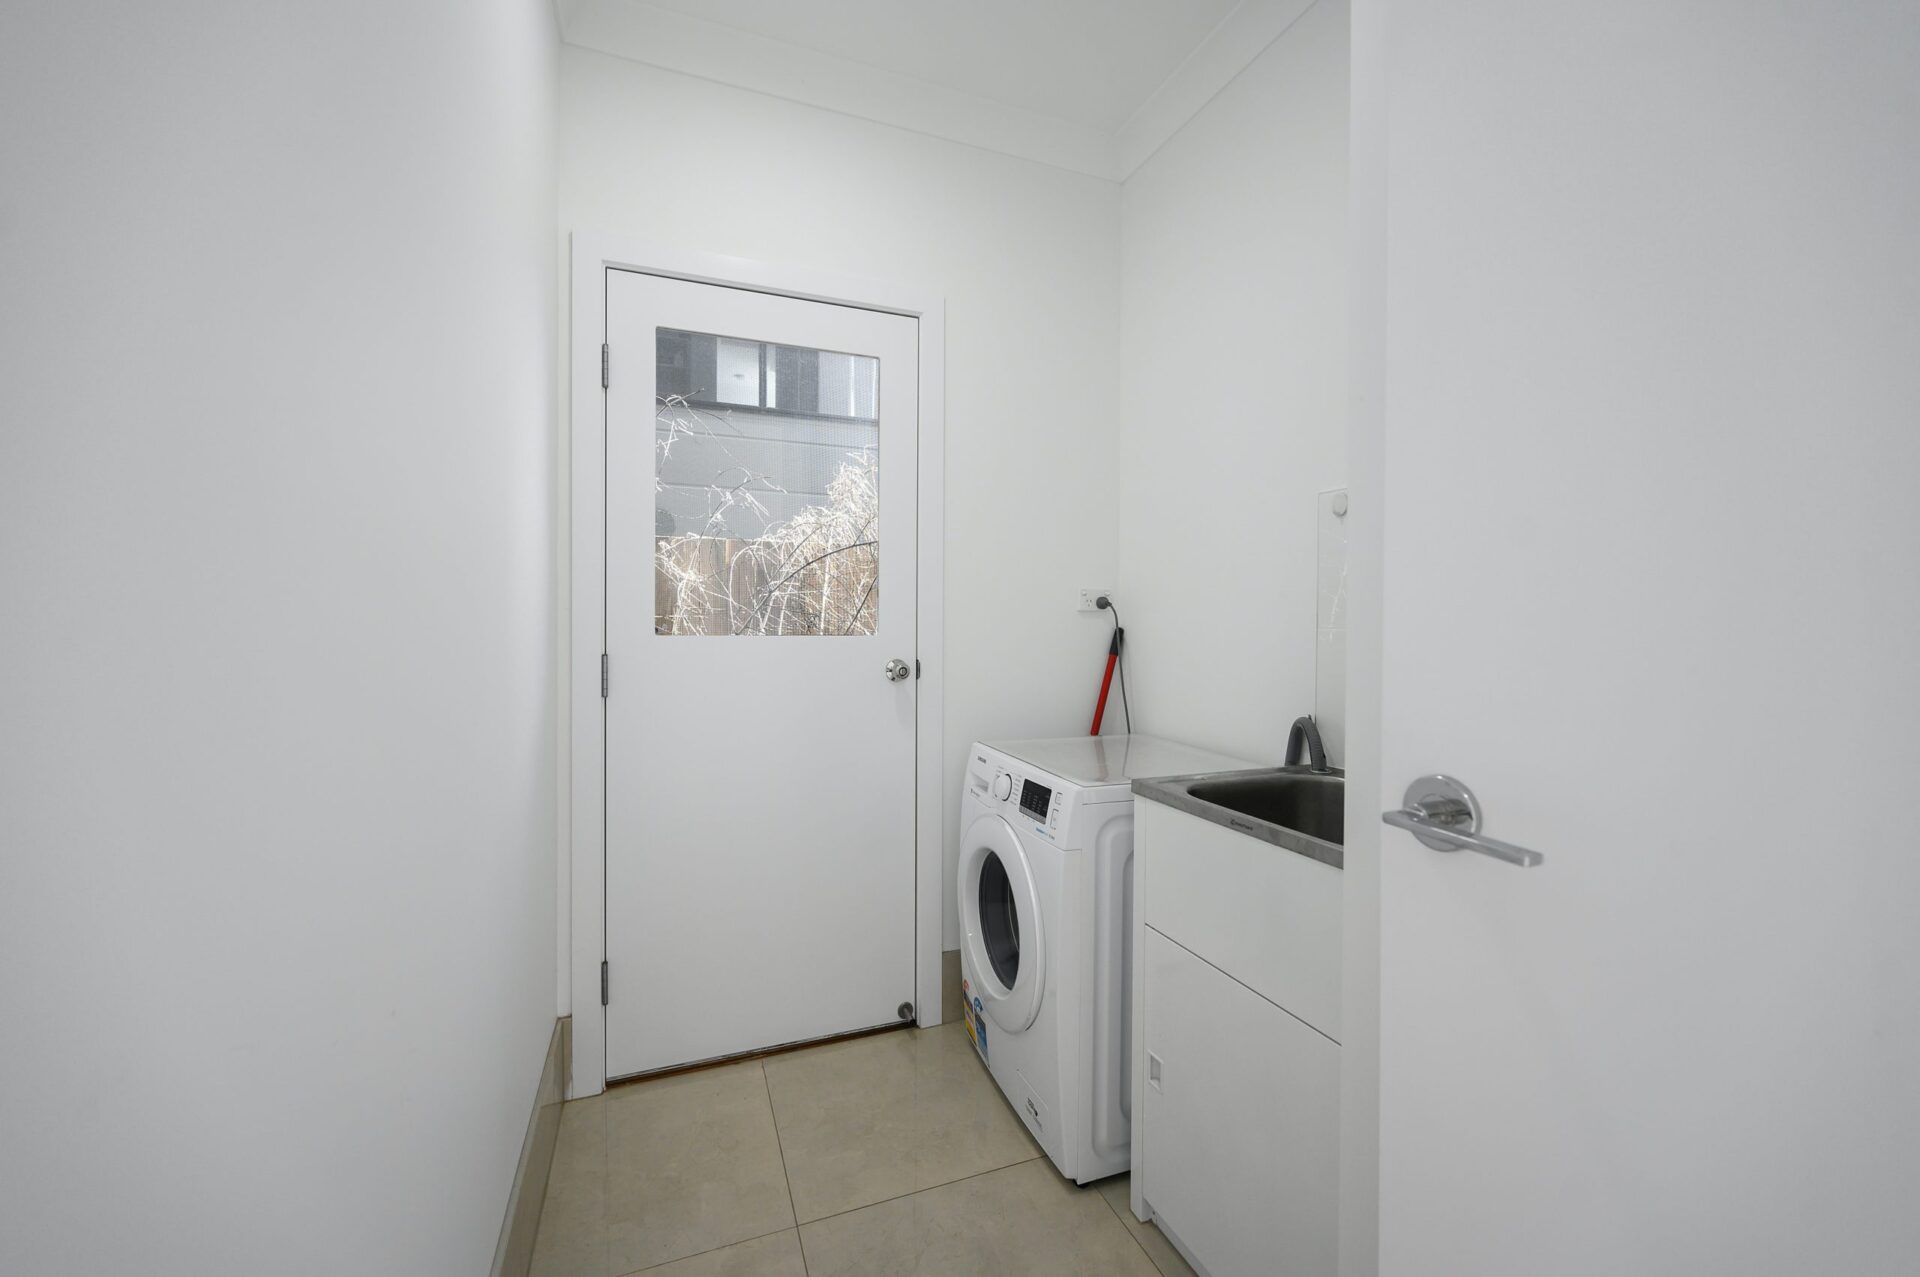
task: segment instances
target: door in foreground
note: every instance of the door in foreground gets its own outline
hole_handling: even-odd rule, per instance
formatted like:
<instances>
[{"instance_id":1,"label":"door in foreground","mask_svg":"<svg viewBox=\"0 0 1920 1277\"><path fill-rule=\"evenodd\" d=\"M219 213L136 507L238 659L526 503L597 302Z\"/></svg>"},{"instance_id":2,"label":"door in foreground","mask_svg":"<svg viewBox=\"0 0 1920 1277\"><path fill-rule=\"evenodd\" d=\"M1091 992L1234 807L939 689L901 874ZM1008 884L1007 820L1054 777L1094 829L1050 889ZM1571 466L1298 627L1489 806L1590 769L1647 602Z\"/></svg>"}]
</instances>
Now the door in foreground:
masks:
<instances>
[{"instance_id":1,"label":"door in foreground","mask_svg":"<svg viewBox=\"0 0 1920 1277\"><path fill-rule=\"evenodd\" d=\"M1424 773L1451 773L1478 795L1486 834L1542 853L1538 867L1429 847L1378 823L1381 882L1380 1271L1386 1277L1911 1272L1920 1231L1911 1197L1920 1163L1920 867L1909 795L1920 772L1920 522L1913 490L1920 469L1920 261L1912 237L1920 196L1920 21L1909 4L1530 5L1476 1L1387 5L1385 367L1382 775L1370 822Z\"/></svg>"}]
</instances>

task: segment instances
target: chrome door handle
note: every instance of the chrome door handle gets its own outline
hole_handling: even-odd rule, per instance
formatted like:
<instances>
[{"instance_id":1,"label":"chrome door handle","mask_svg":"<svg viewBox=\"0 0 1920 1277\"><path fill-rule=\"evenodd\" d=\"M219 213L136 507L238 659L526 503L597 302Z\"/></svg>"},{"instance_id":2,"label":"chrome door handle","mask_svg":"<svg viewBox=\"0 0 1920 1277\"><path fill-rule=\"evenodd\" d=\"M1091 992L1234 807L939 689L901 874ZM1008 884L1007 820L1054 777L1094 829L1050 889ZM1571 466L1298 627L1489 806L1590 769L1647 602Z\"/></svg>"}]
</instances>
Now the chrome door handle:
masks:
<instances>
[{"instance_id":1,"label":"chrome door handle","mask_svg":"<svg viewBox=\"0 0 1920 1277\"><path fill-rule=\"evenodd\" d=\"M1479 834L1482 814L1476 798L1465 784L1445 775L1435 774L1417 778L1407 789L1401 809L1383 812L1383 822L1412 832L1423 845L1439 851L1471 850L1520 867L1535 867L1544 861L1540 853Z\"/></svg>"},{"instance_id":2,"label":"chrome door handle","mask_svg":"<svg viewBox=\"0 0 1920 1277\"><path fill-rule=\"evenodd\" d=\"M906 679L913 673L910 663L898 658L889 661L885 668L885 677L891 682L898 682Z\"/></svg>"}]
</instances>

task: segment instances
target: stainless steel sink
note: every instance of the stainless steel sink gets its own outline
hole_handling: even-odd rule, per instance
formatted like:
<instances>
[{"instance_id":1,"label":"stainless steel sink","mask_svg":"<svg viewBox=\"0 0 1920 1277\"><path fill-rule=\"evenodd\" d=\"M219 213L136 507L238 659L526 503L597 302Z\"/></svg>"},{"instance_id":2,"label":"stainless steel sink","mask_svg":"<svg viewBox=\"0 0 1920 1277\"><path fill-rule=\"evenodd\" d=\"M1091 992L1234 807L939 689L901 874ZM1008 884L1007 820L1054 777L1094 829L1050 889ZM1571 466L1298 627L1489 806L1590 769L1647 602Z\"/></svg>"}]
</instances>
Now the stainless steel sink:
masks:
<instances>
[{"instance_id":1,"label":"stainless steel sink","mask_svg":"<svg viewBox=\"0 0 1920 1277\"><path fill-rule=\"evenodd\" d=\"M1302 854L1337 868L1343 867L1344 803L1344 776L1339 772L1315 772L1301 766L1135 781L1133 790L1138 795Z\"/></svg>"},{"instance_id":2,"label":"stainless steel sink","mask_svg":"<svg viewBox=\"0 0 1920 1277\"><path fill-rule=\"evenodd\" d=\"M1187 789L1193 798L1338 845L1343 845L1344 803L1344 778L1328 774L1276 771L1261 773L1231 775L1214 780L1193 783Z\"/></svg>"}]
</instances>

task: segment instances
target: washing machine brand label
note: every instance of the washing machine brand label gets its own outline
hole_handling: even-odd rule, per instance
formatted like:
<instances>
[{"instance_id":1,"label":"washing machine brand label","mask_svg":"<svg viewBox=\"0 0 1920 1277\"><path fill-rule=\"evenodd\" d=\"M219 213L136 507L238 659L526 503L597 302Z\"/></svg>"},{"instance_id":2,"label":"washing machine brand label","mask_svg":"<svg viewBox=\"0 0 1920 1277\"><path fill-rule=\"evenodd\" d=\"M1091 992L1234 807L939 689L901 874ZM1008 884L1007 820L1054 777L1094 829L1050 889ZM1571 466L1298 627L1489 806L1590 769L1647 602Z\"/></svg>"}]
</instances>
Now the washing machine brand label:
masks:
<instances>
[{"instance_id":1,"label":"washing machine brand label","mask_svg":"<svg viewBox=\"0 0 1920 1277\"><path fill-rule=\"evenodd\" d=\"M985 1063L988 1059L987 1033L981 1000L972 994L969 980L962 978L963 1019L968 1035Z\"/></svg>"}]
</instances>

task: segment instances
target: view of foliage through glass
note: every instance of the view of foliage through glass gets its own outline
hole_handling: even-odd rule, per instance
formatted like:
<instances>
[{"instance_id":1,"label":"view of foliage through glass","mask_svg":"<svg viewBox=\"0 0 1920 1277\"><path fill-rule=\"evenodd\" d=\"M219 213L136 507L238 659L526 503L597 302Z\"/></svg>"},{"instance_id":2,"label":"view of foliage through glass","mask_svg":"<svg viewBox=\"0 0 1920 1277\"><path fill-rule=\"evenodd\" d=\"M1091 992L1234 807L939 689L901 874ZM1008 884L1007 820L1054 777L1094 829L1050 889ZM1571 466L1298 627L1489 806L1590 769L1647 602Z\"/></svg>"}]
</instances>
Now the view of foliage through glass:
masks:
<instances>
[{"instance_id":1,"label":"view of foliage through glass","mask_svg":"<svg viewBox=\"0 0 1920 1277\"><path fill-rule=\"evenodd\" d=\"M657 408L656 631L667 635L863 635L873 633L878 602L878 449L871 444L838 452L823 494L797 495L777 479L771 464L799 452L818 454L831 442L786 439L795 424L764 413L697 407L682 395L660 397ZM844 434L844 428L832 426L817 433Z\"/></svg>"}]
</instances>

